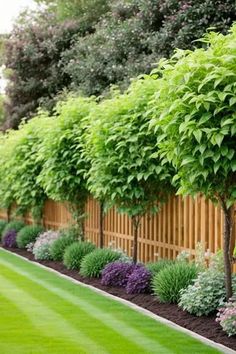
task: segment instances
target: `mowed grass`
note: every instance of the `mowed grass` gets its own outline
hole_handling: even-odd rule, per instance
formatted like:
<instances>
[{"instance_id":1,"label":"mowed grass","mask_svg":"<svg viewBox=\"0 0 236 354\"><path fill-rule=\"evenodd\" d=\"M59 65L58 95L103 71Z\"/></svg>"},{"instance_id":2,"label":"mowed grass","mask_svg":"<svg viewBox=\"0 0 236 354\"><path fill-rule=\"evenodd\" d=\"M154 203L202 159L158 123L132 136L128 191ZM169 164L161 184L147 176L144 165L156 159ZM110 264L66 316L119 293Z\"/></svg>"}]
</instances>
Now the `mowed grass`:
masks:
<instances>
[{"instance_id":1,"label":"mowed grass","mask_svg":"<svg viewBox=\"0 0 236 354\"><path fill-rule=\"evenodd\" d=\"M122 353L136 354L151 353L162 354L181 353L210 353L220 353L213 348L209 347L187 335L172 329L130 308L82 286L78 285L51 272L41 268L1 249L0 251L0 354L38 354L42 353L53 354L75 354L89 353L93 354Z\"/></svg>"}]
</instances>

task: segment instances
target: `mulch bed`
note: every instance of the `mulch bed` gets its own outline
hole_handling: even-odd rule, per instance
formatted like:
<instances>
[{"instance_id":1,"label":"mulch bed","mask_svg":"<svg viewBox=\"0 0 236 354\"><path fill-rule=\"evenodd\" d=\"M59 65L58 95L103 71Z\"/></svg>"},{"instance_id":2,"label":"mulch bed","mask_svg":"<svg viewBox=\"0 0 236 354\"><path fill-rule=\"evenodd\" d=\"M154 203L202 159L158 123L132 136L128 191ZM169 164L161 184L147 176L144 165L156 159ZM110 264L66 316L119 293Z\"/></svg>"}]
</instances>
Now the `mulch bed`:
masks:
<instances>
[{"instance_id":1,"label":"mulch bed","mask_svg":"<svg viewBox=\"0 0 236 354\"><path fill-rule=\"evenodd\" d=\"M101 285L100 280L93 278L85 278L79 275L78 271L69 270L65 268L63 264L59 262L49 261L35 261L33 255L25 250L15 249L10 248L9 250L22 256L32 261L37 262L58 271L63 274L67 275L77 280L103 290L111 294L129 301L154 313L155 314L165 318L179 325L203 336L213 341L224 345L232 349L236 350L236 336L228 337L222 330L219 324L215 322L215 314L208 316L196 317L182 310L176 304L165 304L159 303L157 299L153 295L147 294L143 294L129 295L125 293L124 289L115 287L110 287Z\"/></svg>"}]
</instances>

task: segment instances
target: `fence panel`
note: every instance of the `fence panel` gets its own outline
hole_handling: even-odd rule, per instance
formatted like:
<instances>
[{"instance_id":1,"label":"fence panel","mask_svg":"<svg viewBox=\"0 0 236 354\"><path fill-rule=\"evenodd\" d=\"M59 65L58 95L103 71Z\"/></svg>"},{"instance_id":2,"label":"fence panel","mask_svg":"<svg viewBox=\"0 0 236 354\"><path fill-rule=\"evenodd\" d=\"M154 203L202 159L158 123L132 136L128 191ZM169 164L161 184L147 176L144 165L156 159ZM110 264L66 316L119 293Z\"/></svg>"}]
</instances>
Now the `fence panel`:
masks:
<instances>
[{"instance_id":1,"label":"fence panel","mask_svg":"<svg viewBox=\"0 0 236 354\"><path fill-rule=\"evenodd\" d=\"M183 198L179 196L171 196L158 214L154 215L147 215L142 218L140 227L138 240L139 244L139 260L145 262L154 261L161 258L175 258L180 251L187 250L193 257L195 253L195 246L197 242L201 242L205 246L206 253L215 252L222 247L223 214L218 206L214 206L211 202L199 196L195 200L190 197ZM105 216L104 224L105 246L112 246L126 251L129 256L132 256L133 248L132 225L131 220L126 214L118 214L115 208L112 208ZM66 226L72 221L72 217L65 204L55 202L49 199L45 204L43 221L46 228L58 229ZM97 245L99 240L99 205L97 201L90 197L86 205L86 215L85 228L86 238ZM235 226L233 229L232 247L234 247L236 239ZM0 210L0 218L6 219L7 215L5 210ZM28 223L32 223L31 215L27 215L24 220Z\"/></svg>"}]
</instances>

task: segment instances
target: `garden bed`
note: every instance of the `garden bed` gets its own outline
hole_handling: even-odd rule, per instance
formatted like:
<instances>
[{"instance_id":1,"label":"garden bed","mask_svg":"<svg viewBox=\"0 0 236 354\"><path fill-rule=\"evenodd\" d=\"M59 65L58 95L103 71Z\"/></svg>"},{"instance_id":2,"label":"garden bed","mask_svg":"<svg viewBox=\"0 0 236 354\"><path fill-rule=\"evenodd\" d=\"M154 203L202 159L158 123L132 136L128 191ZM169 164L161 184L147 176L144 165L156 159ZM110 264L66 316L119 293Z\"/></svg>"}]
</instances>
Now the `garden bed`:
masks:
<instances>
[{"instance_id":1,"label":"garden bed","mask_svg":"<svg viewBox=\"0 0 236 354\"><path fill-rule=\"evenodd\" d=\"M53 261L35 261L34 256L25 250L15 248L7 249L32 261L37 262L58 271L63 274L67 275L77 280L103 290L111 294L129 301L144 308L181 326L199 334L207 338L230 348L236 350L236 340L235 336L229 338L222 330L219 324L215 322L216 315L196 317L182 310L176 304L165 304L159 303L157 299L153 295L147 294L142 294L130 295L126 294L123 288L111 287L101 285L100 279L94 278L84 278L76 271L66 269L62 263Z\"/></svg>"}]
</instances>

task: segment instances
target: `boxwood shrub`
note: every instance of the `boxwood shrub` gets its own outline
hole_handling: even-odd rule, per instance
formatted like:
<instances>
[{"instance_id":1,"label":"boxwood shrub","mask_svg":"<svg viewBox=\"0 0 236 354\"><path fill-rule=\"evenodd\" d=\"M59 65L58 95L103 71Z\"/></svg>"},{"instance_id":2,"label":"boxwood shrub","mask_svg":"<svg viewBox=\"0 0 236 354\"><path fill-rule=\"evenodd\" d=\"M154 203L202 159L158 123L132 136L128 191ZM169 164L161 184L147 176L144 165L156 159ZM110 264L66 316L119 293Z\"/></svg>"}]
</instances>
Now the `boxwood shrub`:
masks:
<instances>
[{"instance_id":1,"label":"boxwood shrub","mask_svg":"<svg viewBox=\"0 0 236 354\"><path fill-rule=\"evenodd\" d=\"M89 242L73 242L72 244L67 247L64 254L63 261L64 265L69 269L79 269L81 264L82 259L89 253L95 250L96 246Z\"/></svg>"},{"instance_id":2,"label":"boxwood shrub","mask_svg":"<svg viewBox=\"0 0 236 354\"><path fill-rule=\"evenodd\" d=\"M197 268L194 263L180 262L176 262L176 263L165 268L158 273L153 279L152 285L154 293L158 298L161 302L168 303L178 303L180 296L180 290L188 287L193 281L197 276Z\"/></svg>"},{"instance_id":3,"label":"boxwood shrub","mask_svg":"<svg viewBox=\"0 0 236 354\"><path fill-rule=\"evenodd\" d=\"M83 259L81 263L80 273L82 276L89 277L100 277L103 270L107 264L114 262L120 259L121 255L121 254L117 252L110 249L97 249L92 252L86 255Z\"/></svg>"},{"instance_id":4,"label":"boxwood shrub","mask_svg":"<svg viewBox=\"0 0 236 354\"><path fill-rule=\"evenodd\" d=\"M20 248L26 248L28 244L35 241L40 234L41 233L43 232L43 227L39 225L30 225L23 227L18 233L16 238L17 246Z\"/></svg>"}]
</instances>

